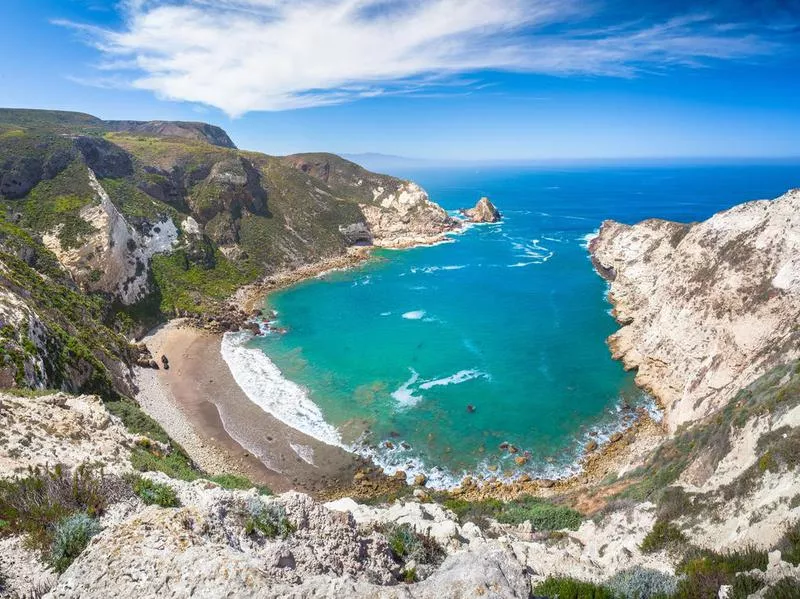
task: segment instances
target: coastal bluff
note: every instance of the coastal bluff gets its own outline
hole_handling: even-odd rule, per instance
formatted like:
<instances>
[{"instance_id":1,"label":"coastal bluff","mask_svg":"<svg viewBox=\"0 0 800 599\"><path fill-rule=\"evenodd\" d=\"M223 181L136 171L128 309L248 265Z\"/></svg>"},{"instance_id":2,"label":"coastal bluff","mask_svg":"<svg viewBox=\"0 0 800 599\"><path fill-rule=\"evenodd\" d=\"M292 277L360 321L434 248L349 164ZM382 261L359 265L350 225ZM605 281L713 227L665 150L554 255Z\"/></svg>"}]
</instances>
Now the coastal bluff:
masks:
<instances>
[{"instance_id":1,"label":"coastal bluff","mask_svg":"<svg viewBox=\"0 0 800 599\"><path fill-rule=\"evenodd\" d=\"M614 307L613 314L622 327L607 340L614 357L623 361L626 368L637 370L636 383L653 394L664 407L666 423L671 431L719 410L744 387L776 365L800 356L800 331L797 326L800 315L800 190L793 190L774 200L751 201L717 214L702 223L684 224L653 219L631 226L607 220L589 246L596 269L610 282L609 298Z\"/></svg>"}]
</instances>

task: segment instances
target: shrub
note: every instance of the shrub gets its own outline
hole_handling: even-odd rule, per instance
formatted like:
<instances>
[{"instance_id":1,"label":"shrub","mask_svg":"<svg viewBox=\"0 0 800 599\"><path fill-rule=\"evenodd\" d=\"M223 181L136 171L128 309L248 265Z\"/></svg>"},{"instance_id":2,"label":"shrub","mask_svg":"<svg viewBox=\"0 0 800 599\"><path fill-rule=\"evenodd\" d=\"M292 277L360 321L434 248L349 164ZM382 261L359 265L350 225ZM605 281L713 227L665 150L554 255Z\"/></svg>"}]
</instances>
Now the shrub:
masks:
<instances>
[{"instance_id":1,"label":"shrub","mask_svg":"<svg viewBox=\"0 0 800 599\"><path fill-rule=\"evenodd\" d=\"M397 562L402 563L413 561L419 564L425 564L438 565L444 560L446 553L438 542L429 535L424 535L415 531L411 525L405 523L401 524L387 524L377 528L386 538L392 555Z\"/></svg>"},{"instance_id":2,"label":"shrub","mask_svg":"<svg viewBox=\"0 0 800 599\"><path fill-rule=\"evenodd\" d=\"M411 584L418 581L418 576L415 568L409 568L411 569L406 569L401 572L401 576L403 581L408 584Z\"/></svg>"},{"instance_id":3,"label":"shrub","mask_svg":"<svg viewBox=\"0 0 800 599\"><path fill-rule=\"evenodd\" d=\"M254 488L256 488L260 495L268 496L272 494L271 490L265 486L255 484L246 477L229 474L224 474L208 477L208 480L217 484L226 489L233 490L248 490Z\"/></svg>"},{"instance_id":4,"label":"shrub","mask_svg":"<svg viewBox=\"0 0 800 599\"><path fill-rule=\"evenodd\" d=\"M686 575L679 583L675 599L705 599L709 597L715 597L721 585L732 585L736 582L737 572L745 572L756 569L766 570L767 562L767 552L756 550L752 548L746 548L742 550L723 554L705 550L693 550L692 555L685 558L678 571Z\"/></svg>"},{"instance_id":5,"label":"shrub","mask_svg":"<svg viewBox=\"0 0 800 599\"><path fill-rule=\"evenodd\" d=\"M47 561L56 572L63 573L87 546L92 537L96 535L100 530L98 522L86 514L78 513L63 519L58 524L54 533Z\"/></svg>"},{"instance_id":6,"label":"shrub","mask_svg":"<svg viewBox=\"0 0 800 599\"><path fill-rule=\"evenodd\" d=\"M46 551L50 546L57 523L74 514L81 513L94 517L102 514L109 503L130 496L130 489L118 477L104 476L102 471L88 467L80 467L71 472L59 465L52 469L46 468L31 469L26 478L0 481L0 518L8 524L0 528L0 534L21 534L27 536L27 543L31 548Z\"/></svg>"},{"instance_id":7,"label":"shrub","mask_svg":"<svg viewBox=\"0 0 800 599\"><path fill-rule=\"evenodd\" d=\"M676 577L656 570L636 566L632 568L619 572L606 581L604 585L617 595L626 599L650 599L654 597L669 597L675 593L678 581Z\"/></svg>"},{"instance_id":8,"label":"shrub","mask_svg":"<svg viewBox=\"0 0 800 599\"><path fill-rule=\"evenodd\" d=\"M259 498L251 498L246 505L246 512L244 529L247 535L255 535L257 532L267 538L274 538L279 536L286 539L295 529L294 525L286 518L285 510L280 504L274 503L264 504Z\"/></svg>"},{"instance_id":9,"label":"shrub","mask_svg":"<svg viewBox=\"0 0 800 599\"><path fill-rule=\"evenodd\" d=\"M678 527L671 523L659 519L654 525L652 530L644 538L641 545L641 549L643 553L652 553L663 550L670 550L688 542L688 540Z\"/></svg>"},{"instance_id":10,"label":"shrub","mask_svg":"<svg viewBox=\"0 0 800 599\"><path fill-rule=\"evenodd\" d=\"M765 584L762 578L745 574L738 574L735 578L732 585L731 591L729 595L729 599L746 599L751 595L763 588Z\"/></svg>"},{"instance_id":11,"label":"shrub","mask_svg":"<svg viewBox=\"0 0 800 599\"><path fill-rule=\"evenodd\" d=\"M196 480L203 474L194 466L189 458L181 451L175 450L168 454L164 455L150 448L136 447L131 455L131 463L134 468L142 472L154 471L161 472L172 478L189 482Z\"/></svg>"},{"instance_id":12,"label":"shrub","mask_svg":"<svg viewBox=\"0 0 800 599\"><path fill-rule=\"evenodd\" d=\"M783 537L779 542L776 548L781 551L781 555L783 560L791 563L796 566L800 564L800 520L788 528Z\"/></svg>"},{"instance_id":13,"label":"shrub","mask_svg":"<svg viewBox=\"0 0 800 599\"><path fill-rule=\"evenodd\" d=\"M147 505L156 505L166 508L179 506L180 504L174 489L166 484L157 483L137 475L133 475L129 480L132 485L134 493Z\"/></svg>"},{"instance_id":14,"label":"shrub","mask_svg":"<svg viewBox=\"0 0 800 599\"><path fill-rule=\"evenodd\" d=\"M554 504L544 499L528 496L522 496L515 500L505 503L495 499L488 499L474 502L470 502L462 499L446 499L443 503L444 507L454 512L461 522L471 521L479 525L485 525L487 518L492 518L503 524L520 524L526 521L530 521L534 529L542 531L565 529L578 529L583 517L580 513L567 507Z\"/></svg>"},{"instance_id":15,"label":"shrub","mask_svg":"<svg viewBox=\"0 0 800 599\"><path fill-rule=\"evenodd\" d=\"M764 594L764 599L797 599L800 595L800 580L789 577L785 577L767 590Z\"/></svg>"},{"instance_id":16,"label":"shrub","mask_svg":"<svg viewBox=\"0 0 800 599\"><path fill-rule=\"evenodd\" d=\"M614 592L604 586L580 581L571 578L550 576L544 581L536 585L533 589L534 595L562 599L615 599Z\"/></svg>"}]
</instances>

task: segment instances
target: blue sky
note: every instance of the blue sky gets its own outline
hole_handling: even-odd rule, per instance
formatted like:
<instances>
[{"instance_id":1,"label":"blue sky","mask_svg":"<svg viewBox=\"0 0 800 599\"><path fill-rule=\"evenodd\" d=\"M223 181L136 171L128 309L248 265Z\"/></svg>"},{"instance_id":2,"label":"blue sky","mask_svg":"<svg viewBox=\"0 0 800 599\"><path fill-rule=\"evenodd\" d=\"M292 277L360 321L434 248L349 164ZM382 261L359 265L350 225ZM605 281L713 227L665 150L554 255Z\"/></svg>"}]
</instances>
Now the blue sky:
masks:
<instances>
[{"instance_id":1,"label":"blue sky","mask_svg":"<svg viewBox=\"0 0 800 599\"><path fill-rule=\"evenodd\" d=\"M800 0L740 0L645 2L607 0L311 0L0 0L0 105L76 110L106 118L204 120L224 127L240 147L276 154L323 150L344 153L377 152L415 157L474 160L687 157L800 157Z\"/></svg>"}]
</instances>

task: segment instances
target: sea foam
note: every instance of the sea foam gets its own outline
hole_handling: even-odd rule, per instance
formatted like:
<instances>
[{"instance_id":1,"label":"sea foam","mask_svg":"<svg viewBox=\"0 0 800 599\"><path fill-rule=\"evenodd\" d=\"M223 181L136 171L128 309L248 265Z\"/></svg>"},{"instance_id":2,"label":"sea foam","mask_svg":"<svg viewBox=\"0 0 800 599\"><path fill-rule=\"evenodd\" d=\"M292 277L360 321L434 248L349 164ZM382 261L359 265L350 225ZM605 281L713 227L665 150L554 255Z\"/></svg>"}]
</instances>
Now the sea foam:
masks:
<instances>
[{"instance_id":1,"label":"sea foam","mask_svg":"<svg viewBox=\"0 0 800 599\"><path fill-rule=\"evenodd\" d=\"M309 397L305 388L285 378L276 365L260 350L246 347L246 343L252 336L248 333L225 333L221 345L221 355L228 366L236 382L252 402L285 424L328 444L343 447L341 437L336 429L326 422L319 408Z\"/></svg>"},{"instance_id":2,"label":"sea foam","mask_svg":"<svg viewBox=\"0 0 800 599\"><path fill-rule=\"evenodd\" d=\"M426 311L422 310L413 310L415 311L410 311L403 314L402 318L409 320L420 320L426 315Z\"/></svg>"}]
</instances>

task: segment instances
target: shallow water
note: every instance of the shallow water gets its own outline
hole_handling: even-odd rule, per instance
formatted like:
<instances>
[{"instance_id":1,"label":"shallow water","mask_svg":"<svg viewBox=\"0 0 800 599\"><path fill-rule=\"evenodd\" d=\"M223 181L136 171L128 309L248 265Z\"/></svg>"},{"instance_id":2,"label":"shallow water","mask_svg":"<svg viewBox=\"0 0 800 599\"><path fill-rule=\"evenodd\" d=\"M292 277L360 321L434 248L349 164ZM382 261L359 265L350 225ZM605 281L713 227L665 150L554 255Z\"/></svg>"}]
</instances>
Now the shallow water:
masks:
<instances>
[{"instance_id":1,"label":"shallow water","mask_svg":"<svg viewBox=\"0 0 800 599\"><path fill-rule=\"evenodd\" d=\"M570 471L591 430L601 439L620 427L630 408L649 401L633 384L633 376L611 359L604 339L618 327L608 313L605 283L593 270L586 251L587 239L606 217L631 223L651 216L683 221L703 220L715 212L745 200L778 195L796 183L797 166L718 167L551 169L427 169L402 174L425 186L434 200L450 210L471 205L487 194L506 216L501 224L475 226L454 237L452 243L404 251L379 251L364 267L330 274L272 295L268 301L290 333L253 339L241 348L242 337L227 339L236 377L247 381L247 394L288 423L328 441L356 447L389 468L428 472L439 487L450 484L465 473L556 476ZM512 443L521 451L515 457L497 448L502 441ZM521 467L513 459L521 454L530 457Z\"/></svg>"}]
</instances>

